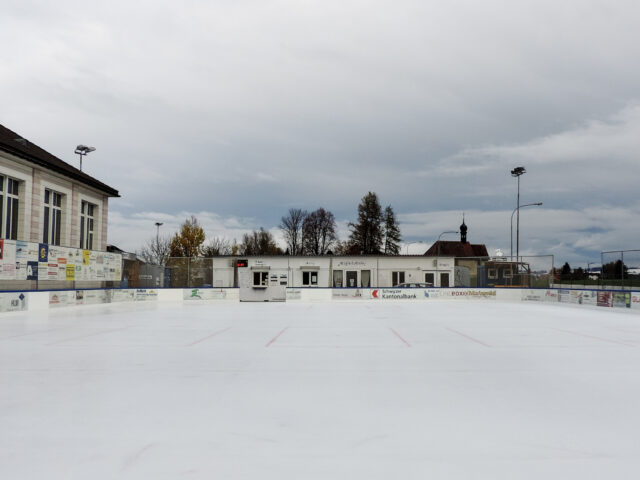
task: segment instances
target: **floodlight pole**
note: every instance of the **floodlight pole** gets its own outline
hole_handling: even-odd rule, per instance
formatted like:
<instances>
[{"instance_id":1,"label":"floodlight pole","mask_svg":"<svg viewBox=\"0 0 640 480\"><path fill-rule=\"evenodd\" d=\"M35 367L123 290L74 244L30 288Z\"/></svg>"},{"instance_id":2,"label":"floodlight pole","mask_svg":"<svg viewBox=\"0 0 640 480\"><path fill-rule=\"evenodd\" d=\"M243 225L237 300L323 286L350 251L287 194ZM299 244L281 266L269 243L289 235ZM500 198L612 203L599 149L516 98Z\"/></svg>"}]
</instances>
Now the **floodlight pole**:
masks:
<instances>
[{"instance_id":1,"label":"floodlight pole","mask_svg":"<svg viewBox=\"0 0 640 480\"><path fill-rule=\"evenodd\" d=\"M511 226L510 243L511 241L510 253L511 261L513 261L513 216L515 212L522 208L528 207L531 206L540 206L544 204L541 202L537 202L535 203L521 205L515 209L513 211L511 217Z\"/></svg>"},{"instance_id":2,"label":"floodlight pole","mask_svg":"<svg viewBox=\"0 0 640 480\"><path fill-rule=\"evenodd\" d=\"M519 216L520 202L519 204L520 196L520 176L526 173L526 168L522 167L516 167L511 171L511 175L517 178L517 208L516 206L517 213L517 225L516 246L516 257L518 260L519 254Z\"/></svg>"}]
</instances>

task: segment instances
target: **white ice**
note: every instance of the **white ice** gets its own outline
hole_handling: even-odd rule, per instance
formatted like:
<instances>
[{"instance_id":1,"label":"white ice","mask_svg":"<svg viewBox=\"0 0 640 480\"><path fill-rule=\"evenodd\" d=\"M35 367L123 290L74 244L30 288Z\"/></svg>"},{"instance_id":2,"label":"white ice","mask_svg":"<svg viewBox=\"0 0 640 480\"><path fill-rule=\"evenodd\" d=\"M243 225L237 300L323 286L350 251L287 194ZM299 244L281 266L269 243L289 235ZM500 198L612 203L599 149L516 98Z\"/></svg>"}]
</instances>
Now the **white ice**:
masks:
<instances>
[{"instance_id":1,"label":"white ice","mask_svg":"<svg viewBox=\"0 0 640 480\"><path fill-rule=\"evenodd\" d=\"M434 302L413 303L239 304L195 304L167 306L151 304L108 305L55 310L40 314L5 314L0 317L0 479L279 479L612 479L637 478L640 467L640 316L616 311L533 304L503 304L490 301Z\"/></svg>"}]
</instances>

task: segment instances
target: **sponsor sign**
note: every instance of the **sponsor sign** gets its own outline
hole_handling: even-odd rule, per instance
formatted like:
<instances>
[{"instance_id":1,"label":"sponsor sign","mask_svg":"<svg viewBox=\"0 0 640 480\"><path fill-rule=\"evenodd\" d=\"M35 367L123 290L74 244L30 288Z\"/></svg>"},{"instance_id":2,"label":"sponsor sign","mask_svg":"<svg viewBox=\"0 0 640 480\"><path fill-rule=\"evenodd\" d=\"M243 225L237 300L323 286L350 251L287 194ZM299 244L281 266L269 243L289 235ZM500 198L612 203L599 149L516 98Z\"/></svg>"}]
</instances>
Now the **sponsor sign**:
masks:
<instances>
[{"instance_id":1,"label":"sponsor sign","mask_svg":"<svg viewBox=\"0 0 640 480\"><path fill-rule=\"evenodd\" d=\"M75 279L75 274L76 270L74 264L66 264L65 269L65 279L68 281L74 281Z\"/></svg>"},{"instance_id":2,"label":"sponsor sign","mask_svg":"<svg viewBox=\"0 0 640 480\"><path fill-rule=\"evenodd\" d=\"M76 291L53 291L49 293L49 303L50 307L60 307L73 305L77 305L76 295Z\"/></svg>"},{"instance_id":3,"label":"sponsor sign","mask_svg":"<svg viewBox=\"0 0 640 480\"><path fill-rule=\"evenodd\" d=\"M131 289L118 289L112 291L111 300L113 302L130 302L134 301L135 297L135 290Z\"/></svg>"},{"instance_id":4,"label":"sponsor sign","mask_svg":"<svg viewBox=\"0 0 640 480\"><path fill-rule=\"evenodd\" d=\"M597 305L597 293L594 291L582 291L581 294L580 303L584 305L595 306Z\"/></svg>"},{"instance_id":5,"label":"sponsor sign","mask_svg":"<svg viewBox=\"0 0 640 480\"><path fill-rule=\"evenodd\" d=\"M153 289L136 289L135 294L134 301L148 301L157 300L158 296L158 291Z\"/></svg>"},{"instance_id":6,"label":"sponsor sign","mask_svg":"<svg viewBox=\"0 0 640 480\"><path fill-rule=\"evenodd\" d=\"M495 289L486 289L479 290L471 289L457 290L443 289L441 295L452 297L459 297L471 299L495 299L497 294Z\"/></svg>"},{"instance_id":7,"label":"sponsor sign","mask_svg":"<svg viewBox=\"0 0 640 480\"><path fill-rule=\"evenodd\" d=\"M421 289L372 289L370 292L370 298L374 299L393 300L413 300L424 299L424 291Z\"/></svg>"},{"instance_id":8,"label":"sponsor sign","mask_svg":"<svg viewBox=\"0 0 640 480\"><path fill-rule=\"evenodd\" d=\"M38 261L42 263L46 263L48 260L48 250L49 248L47 244L44 244L40 243L38 249Z\"/></svg>"},{"instance_id":9,"label":"sponsor sign","mask_svg":"<svg viewBox=\"0 0 640 480\"><path fill-rule=\"evenodd\" d=\"M612 292L606 291L598 291L597 294L597 306L606 307L612 307L613 305L613 297Z\"/></svg>"},{"instance_id":10,"label":"sponsor sign","mask_svg":"<svg viewBox=\"0 0 640 480\"><path fill-rule=\"evenodd\" d=\"M613 299L612 301L613 307L622 308L631 308L631 294L628 292L613 292Z\"/></svg>"},{"instance_id":11,"label":"sponsor sign","mask_svg":"<svg viewBox=\"0 0 640 480\"><path fill-rule=\"evenodd\" d=\"M208 288L204 289L195 288L191 289L187 289L183 290L183 300L222 300L226 298L227 294L226 290L222 289L214 289Z\"/></svg>"},{"instance_id":12,"label":"sponsor sign","mask_svg":"<svg viewBox=\"0 0 640 480\"><path fill-rule=\"evenodd\" d=\"M90 250L82 250L82 265L86 266L90 265L91 254Z\"/></svg>"},{"instance_id":13,"label":"sponsor sign","mask_svg":"<svg viewBox=\"0 0 640 480\"><path fill-rule=\"evenodd\" d=\"M0 312L22 311L26 311L28 307L28 294L25 292L8 292L4 293L0 293Z\"/></svg>"},{"instance_id":14,"label":"sponsor sign","mask_svg":"<svg viewBox=\"0 0 640 480\"><path fill-rule=\"evenodd\" d=\"M370 298L369 293L361 289L356 289L347 288L343 289L332 289L332 299L337 300L343 299L350 300L361 300L366 298Z\"/></svg>"},{"instance_id":15,"label":"sponsor sign","mask_svg":"<svg viewBox=\"0 0 640 480\"><path fill-rule=\"evenodd\" d=\"M571 292L570 290L566 290L560 289L562 290L558 290L558 301L562 303L571 303Z\"/></svg>"},{"instance_id":16,"label":"sponsor sign","mask_svg":"<svg viewBox=\"0 0 640 480\"><path fill-rule=\"evenodd\" d=\"M522 290L522 301L530 301L541 302L545 301L545 292L542 290Z\"/></svg>"}]
</instances>

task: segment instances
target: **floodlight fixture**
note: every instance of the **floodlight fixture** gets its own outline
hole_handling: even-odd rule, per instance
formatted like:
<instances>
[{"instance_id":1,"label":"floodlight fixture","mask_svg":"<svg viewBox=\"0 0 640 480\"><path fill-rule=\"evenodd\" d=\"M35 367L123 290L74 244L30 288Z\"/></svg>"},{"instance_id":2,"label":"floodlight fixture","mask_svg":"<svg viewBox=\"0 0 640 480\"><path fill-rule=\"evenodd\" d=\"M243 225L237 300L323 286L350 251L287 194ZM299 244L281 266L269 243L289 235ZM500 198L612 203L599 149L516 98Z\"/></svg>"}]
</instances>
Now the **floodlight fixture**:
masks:
<instances>
[{"instance_id":1,"label":"floodlight fixture","mask_svg":"<svg viewBox=\"0 0 640 480\"><path fill-rule=\"evenodd\" d=\"M76 147L76 148L74 152L80 156L80 171L82 171L82 164L83 156L85 156L89 153L94 151L97 149L94 147L88 146L81 144Z\"/></svg>"}]
</instances>

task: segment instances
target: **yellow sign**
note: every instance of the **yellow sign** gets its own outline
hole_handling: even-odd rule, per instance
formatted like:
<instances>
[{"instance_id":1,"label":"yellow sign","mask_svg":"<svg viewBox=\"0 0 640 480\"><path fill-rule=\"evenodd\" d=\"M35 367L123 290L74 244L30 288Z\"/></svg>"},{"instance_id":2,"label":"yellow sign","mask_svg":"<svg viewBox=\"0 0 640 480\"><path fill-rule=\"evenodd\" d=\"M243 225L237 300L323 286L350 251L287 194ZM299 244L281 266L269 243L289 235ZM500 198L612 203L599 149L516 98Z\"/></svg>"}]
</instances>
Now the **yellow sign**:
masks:
<instances>
[{"instance_id":1,"label":"yellow sign","mask_svg":"<svg viewBox=\"0 0 640 480\"><path fill-rule=\"evenodd\" d=\"M89 265L90 263L90 250L83 250L82 253L83 258L82 263L84 265Z\"/></svg>"},{"instance_id":2,"label":"yellow sign","mask_svg":"<svg viewBox=\"0 0 640 480\"><path fill-rule=\"evenodd\" d=\"M66 267L66 280L69 281L74 281L75 279L75 265L73 264L67 264Z\"/></svg>"}]
</instances>

